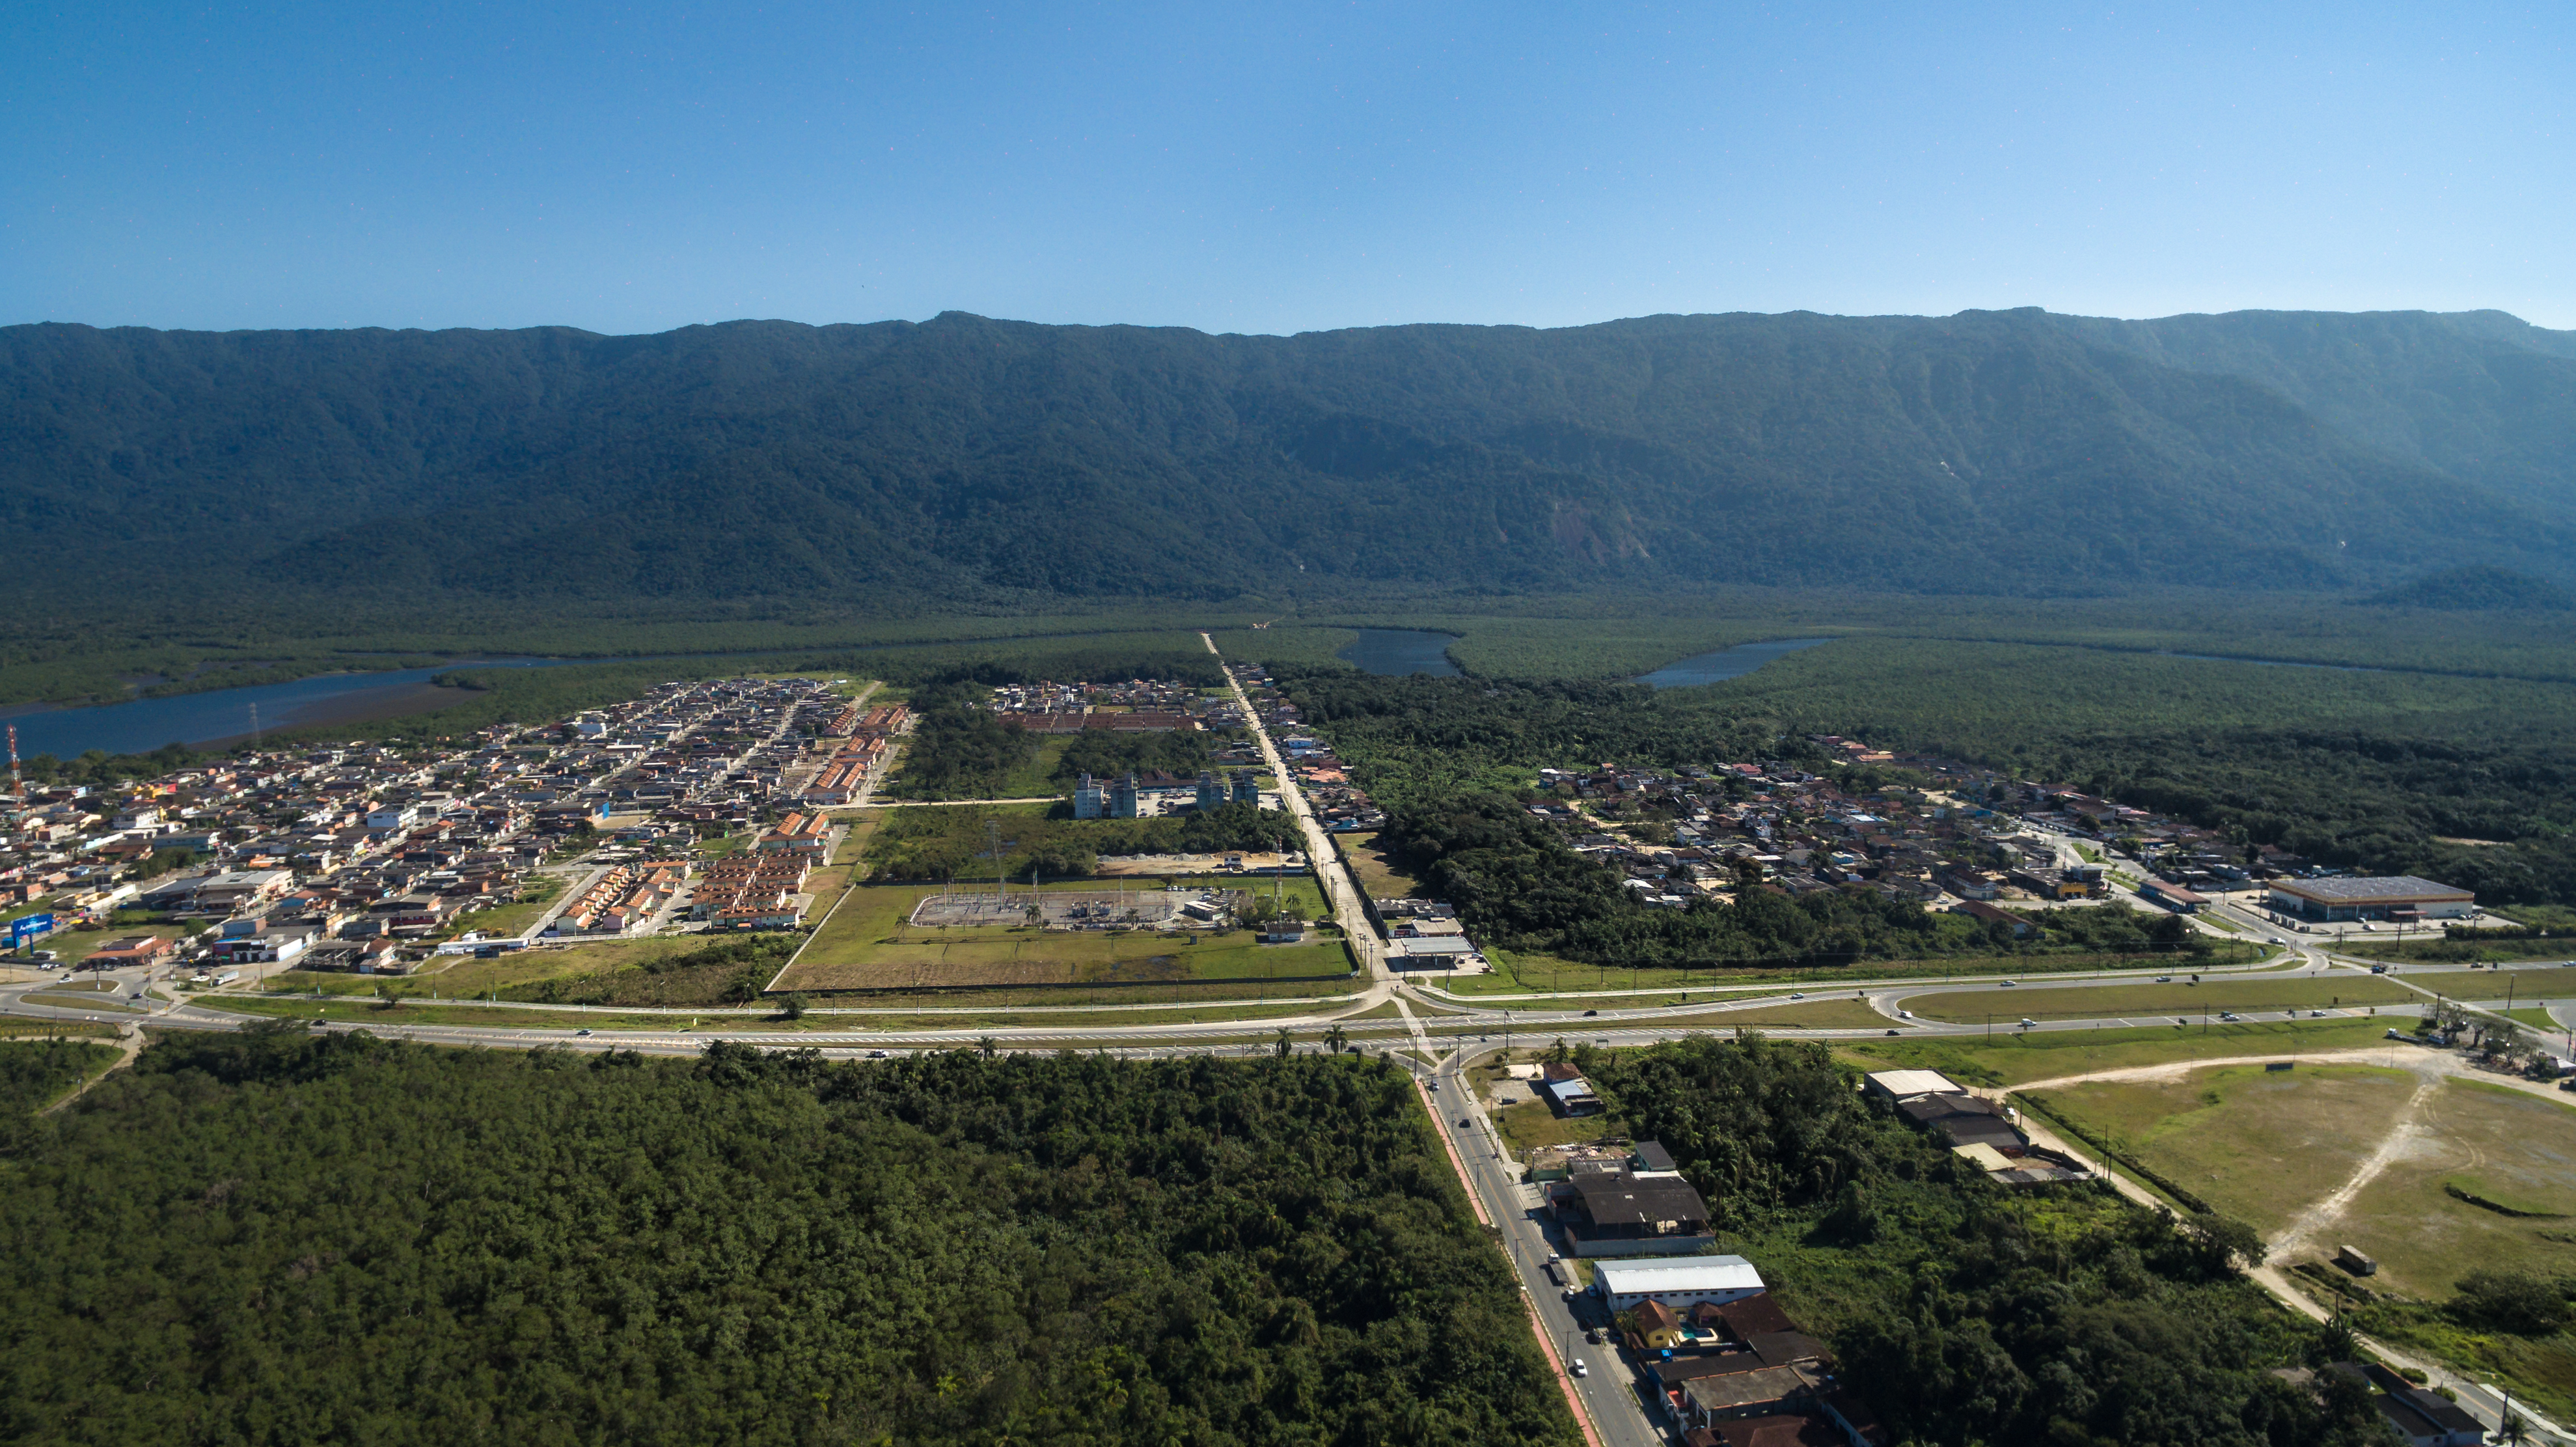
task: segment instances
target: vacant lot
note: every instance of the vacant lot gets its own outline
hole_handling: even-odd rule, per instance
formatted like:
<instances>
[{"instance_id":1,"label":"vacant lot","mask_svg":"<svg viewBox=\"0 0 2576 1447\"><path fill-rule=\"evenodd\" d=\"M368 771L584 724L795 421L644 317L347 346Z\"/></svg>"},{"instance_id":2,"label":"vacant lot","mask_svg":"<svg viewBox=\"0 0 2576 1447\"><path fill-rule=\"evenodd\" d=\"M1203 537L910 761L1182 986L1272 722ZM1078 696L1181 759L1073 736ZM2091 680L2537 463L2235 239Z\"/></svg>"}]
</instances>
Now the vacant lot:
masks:
<instances>
[{"instance_id":1,"label":"vacant lot","mask_svg":"<svg viewBox=\"0 0 2576 1447\"><path fill-rule=\"evenodd\" d=\"M1853 965L1806 969L1743 967L1697 969L1627 968L1563 960L1545 954L1488 948L1484 952L1494 972L1460 979L1451 988L1460 995L1637 989L1698 991L1763 984L1814 985L1824 989L1890 980L2029 976L2119 970L2154 976L2177 969L2170 957L2093 954L1941 957L1905 960L1875 960ZM2255 955L2242 947L2204 963L2250 962Z\"/></svg>"},{"instance_id":2,"label":"vacant lot","mask_svg":"<svg viewBox=\"0 0 2576 1447\"><path fill-rule=\"evenodd\" d=\"M2226 1214L2249 1221L2270 1238L2289 1226L2299 1213L2343 1184L2404 1116L2419 1079L2404 1069L2302 1065L2278 1074L2253 1065L2199 1069L2173 1080L2094 1082L2045 1091L2048 1112L2082 1124Z\"/></svg>"},{"instance_id":3,"label":"vacant lot","mask_svg":"<svg viewBox=\"0 0 2576 1447\"><path fill-rule=\"evenodd\" d=\"M1920 1036L1868 1041L1838 1047L1838 1053L1869 1070L1923 1068L1939 1070L1965 1085L2011 1085L2107 1070L2208 1059L2362 1048L2383 1042L2384 1022L2340 1018L2309 1022L2253 1022L2209 1027L2112 1029L2032 1034L1999 1033L1994 1039ZM2417 1047L2390 1045L2392 1061Z\"/></svg>"},{"instance_id":4,"label":"vacant lot","mask_svg":"<svg viewBox=\"0 0 2576 1447\"><path fill-rule=\"evenodd\" d=\"M1420 893L1418 881L1404 869L1402 862L1377 847L1377 836L1374 832L1345 835L1340 840L1348 867L1356 882L1372 898L1382 900L1414 897Z\"/></svg>"},{"instance_id":5,"label":"vacant lot","mask_svg":"<svg viewBox=\"0 0 2576 1447\"><path fill-rule=\"evenodd\" d=\"M2525 1001L2576 999L2576 968L2555 965L2541 968L2505 969L2409 974L2409 982L2453 999L2501 1002L2510 996ZM2570 941L2553 941L2564 954Z\"/></svg>"},{"instance_id":6,"label":"vacant lot","mask_svg":"<svg viewBox=\"0 0 2576 1447\"><path fill-rule=\"evenodd\" d=\"M916 990L937 988L1057 985L1123 985L1183 981L1258 981L1347 974L1349 955L1341 944L1261 945L1250 931L1201 932L1043 930L1027 927L920 928L907 923L917 902L941 888L934 885L862 885L850 891L794 967L774 987L783 990ZM1279 885L1283 902L1294 912L1321 913L1322 905L1311 880L1286 880ZM1099 886L1082 881L1047 886L1048 891L1094 892ZM1249 888L1243 879L1228 877L1205 882ZM1273 886L1266 880L1259 885L1266 898Z\"/></svg>"},{"instance_id":7,"label":"vacant lot","mask_svg":"<svg viewBox=\"0 0 2576 1447\"><path fill-rule=\"evenodd\" d=\"M2193 987L2179 974L2173 984L2125 983L2097 986L2025 987L1926 994L1899 1003L1923 1018L1954 1023L1977 1023L1986 1020L2132 1018L2142 1016L2190 1017L2195 1023L2205 1013L2301 1010L2342 1006L2389 1009L2413 1018L2411 1007L2423 997L2383 978L2360 975L2300 976L2285 975L2212 980Z\"/></svg>"},{"instance_id":8,"label":"vacant lot","mask_svg":"<svg viewBox=\"0 0 2576 1447\"><path fill-rule=\"evenodd\" d=\"M2445 1298L2456 1278L2479 1266L2563 1275L2576 1271L2576 1154L2576 1109L2522 1092L2472 1081L2447 1080L2422 1114L2422 1132L2353 1202L2337 1241L2347 1239L2382 1263L2372 1285L2430 1299ZM2484 1207L2452 1195L2446 1185L2492 1204ZM2532 1213L2521 1218L2504 1214L2494 1206ZM2318 1242L2330 1254L2333 1242Z\"/></svg>"}]
</instances>

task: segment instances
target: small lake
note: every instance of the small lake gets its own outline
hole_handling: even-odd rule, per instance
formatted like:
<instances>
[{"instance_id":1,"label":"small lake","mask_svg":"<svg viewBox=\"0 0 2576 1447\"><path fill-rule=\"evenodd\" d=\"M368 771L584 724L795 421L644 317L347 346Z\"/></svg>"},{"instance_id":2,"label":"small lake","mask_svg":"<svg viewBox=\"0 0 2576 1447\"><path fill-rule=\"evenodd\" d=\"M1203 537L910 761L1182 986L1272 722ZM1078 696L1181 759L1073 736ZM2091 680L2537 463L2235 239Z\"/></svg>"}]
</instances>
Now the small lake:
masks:
<instances>
[{"instance_id":1,"label":"small lake","mask_svg":"<svg viewBox=\"0 0 2576 1447\"><path fill-rule=\"evenodd\" d=\"M1759 641L1685 658L1634 680L1660 689L1703 685L1739 677L1787 654L1834 641L1831 637Z\"/></svg>"},{"instance_id":2,"label":"small lake","mask_svg":"<svg viewBox=\"0 0 2576 1447\"><path fill-rule=\"evenodd\" d=\"M1450 634L1408 630L1362 629L1353 643L1337 653L1336 657L1370 674L1393 676L1421 674L1446 677L1459 676L1460 671L1444 651L1458 640Z\"/></svg>"},{"instance_id":3,"label":"small lake","mask_svg":"<svg viewBox=\"0 0 2576 1447\"><path fill-rule=\"evenodd\" d=\"M192 745L247 738L253 733L251 707L256 706L259 731L395 717L461 701L470 695L432 685L433 676L459 668L541 668L645 659L518 658L494 660L460 660L426 668L322 675L293 682L143 699L84 708L48 709L14 715L7 720L17 728L20 755L50 754L67 760L94 748L113 754L150 752L174 741Z\"/></svg>"}]
</instances>

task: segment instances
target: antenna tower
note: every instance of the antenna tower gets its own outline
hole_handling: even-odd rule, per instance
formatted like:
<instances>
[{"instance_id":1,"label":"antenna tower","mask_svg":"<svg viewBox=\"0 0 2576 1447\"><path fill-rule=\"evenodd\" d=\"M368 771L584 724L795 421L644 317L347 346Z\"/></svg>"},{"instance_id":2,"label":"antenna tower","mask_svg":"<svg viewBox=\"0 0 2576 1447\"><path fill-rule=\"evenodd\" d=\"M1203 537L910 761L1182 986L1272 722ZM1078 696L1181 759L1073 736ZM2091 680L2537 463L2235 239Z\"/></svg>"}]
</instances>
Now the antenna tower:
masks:
<instances>
[{"instance_id":1,"label":"antenna tower","mask_svg":"<svg viewBox=\"0 0 2576 1447\"><path fill-rule=\"evenodd\" d=\"M17 731L13 723L7 727L7 739L12 789L12 793L23 797L24 793L17 743Z\"/></svg>"},{"instance_id":2,"label":"antenna tower","mask_svg":"<svg viewBox=\"0 0 2576 1447\"><path fill-rule=\"evenodd\" d=\"M256 702L248 704L250 722L254 740L254 751L261 746L261 730Z\"/></svg>"}]
</instances>

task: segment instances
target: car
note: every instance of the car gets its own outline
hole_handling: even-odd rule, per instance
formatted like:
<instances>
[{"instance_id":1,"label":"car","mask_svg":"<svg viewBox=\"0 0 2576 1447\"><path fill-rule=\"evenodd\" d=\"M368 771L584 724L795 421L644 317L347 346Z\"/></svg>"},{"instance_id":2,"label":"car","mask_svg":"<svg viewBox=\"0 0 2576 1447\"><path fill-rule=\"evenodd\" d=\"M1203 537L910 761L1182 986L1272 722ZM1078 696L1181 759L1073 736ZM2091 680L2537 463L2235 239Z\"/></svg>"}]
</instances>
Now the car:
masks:
<instances>
[{"instance_id":1,"label":"car","mask_svg":"<svg viewBox=\"0 0 2576 1447\"><path fill-rule=\"evenodd\" d=\"M1806 998L1805 994L1798 992L1792 992L1787 998L1793 1001L1799 1001Z\"/></svg>"},{"instance_id":2,"label":"car","mask_svg":"<svg viewBox=\"0 0 2576 1447\"><path fill-rule=\"evenodd\" d=\"M887 1058L887 1052L880 1049L870 1051L867 1058L874 1059L883 1059Z\"/></svg>"},{"instance_id":3,"label":"car","mask_svg":"<svg viewBox=\"0 0 2576 1447\"><path fill-rule=\"evenodd\" d=\"M1574 1358L1571 1364L1573 1375L1579 1378L1588 1376L1588 1366L1582 1358Z\"/></svg>"},{"instance_id":4,"label":"car","mask_svg":"<svg viewBox=\"0 0 2576 1447\"><path fill-rule=\"evenodd\" d=\"M1583 1012L1583 1018L1588 1018L1597 1017L1600 1012L1596 1009L1588 1009Z\"/></svg>"},{"instance_id":5,"label":"car","mask_svg":"<svg viewBox=\"0 0 2576 1447\"><path fill-rule=\"evenodd\" d=\"M1902 1033L1899 1029L1891 1027L1887 1029L1884 1033L1889 1036L1897 1036Z\"/></svg>"},{"instance_id":6,"label":"car","mask_svg":"<svg viewBox=\"0 0 2576 1447\"><path fill-rule=\"evenodd\" d=\"M1457 1125L1462 1128L1468 1128L1471 1124L1470 1119L1466 1117L1462 1117L1457 1120Z\"/></svg>"},{"instance_id":7,"label":"car","mask_svg":"<svg viewBox=\"0 0 2576 1447\"><path fill-rule=\"evenodd\" d=\"M2563 1091L2576 1092L2576 1076L2561 1081L2558 1088ZM2395 1035L2394 1030L2390 1034Z\"/></svg>"},{"instance_id":8,"label":"car","mask_svg":"<svg viewBox=\"0 0 2576 1447\"><path fill-rule=\"evenodd\" d=\"M2223 1022L2240 1022L2240 1017L2233 1012L2227 1011L2221 1011L2218 1018Z\"/></svg>"},{"instance_id":9,"label":"car","mask_svg":"<svg viewBox=\"0 0 2576 1447\"><path fill-rule=\"evenodd\" d=\"M2038 1022L2031 1018L2027 1017L2023 1017L2018 1024L2023 1028L2035 1028Z\"/></svg>"},{"instance_id":10,"label":"car","mask_svg":"<svg viewBox=\"0 0 2576 1447\"><path fill-rule=\"evenodd\" d=\"M2312 1009L2308 1012L2310 1018L2321 1018L2326 1016L2328 1012L2322 1009Z\"/></svg>"},{"instance_id":11,"label":"car","mask_svg":"<svg viewBox=\"0 0 2576 1447\"><path fill-rule=\"evenodd\" d=\"M586 1037L593 1034L593 1030L586 1027L575 1031L577 1037Z\"/></svg>"},{"instance_id":12,"label":"car","mask_svg":"<svg viewBox=\"0 0 2576 1447\"><path fill-rule=\"evenodd\" d=\"M2376 975L2387 973L2387 967L2383 964L2375 964L2370 967L2370 973Z\"/></svg>"},{"instance_id":13,"label":"car","mask_svg":"<svg viewBox=\"0 0 2576 1447\"><path fill-rule=\"evenodd\" d=\"M2269 937L2269 943L2279 946L2286 946L2290 943L2285 937L2275 936Z\"/></svg>"},{"instance_id":14,"label":"car","mask_svg":"<svg viewBox=\"0 0 2576 1447\"><path fill-rule=\"evenodd\" d=\"M1599 1344L1602 1340L1601 1329L1596 1327L1586 1329L1585 1337L1586 1341L1593 1344Z\"/></svg>"},{"instance_id":15,"label":"car","mask_svg":"<svg viewBox=\"0 0 2576 1447\"><path fill-rule=\"evenodd\" d=\"M1897 1013L1900 1019L1911 1020L1915 1018L1912 1014L1910 1010L1900 1008Z\"/></svg>"},{"instance_id":16,"label":"car","mask_svg":"<svg viewBox=\"0 0 2576 1447\"><path fill-rule=\"evenodd\" d=\"M2157 977L2155 983L2165 984L2173 983L2174 977L2168 974Z\"/></svg>"},{"instance_id":17,"label":"car","mask_svg":"<svg viewBox=\"0 0 2576 1447\"><path fill-rule=\"evenodd\" d=\"M2006 979L2000 982L2003 987L2016 987L2018 982L2012 979Z\"/></svg>"}]
</instances>

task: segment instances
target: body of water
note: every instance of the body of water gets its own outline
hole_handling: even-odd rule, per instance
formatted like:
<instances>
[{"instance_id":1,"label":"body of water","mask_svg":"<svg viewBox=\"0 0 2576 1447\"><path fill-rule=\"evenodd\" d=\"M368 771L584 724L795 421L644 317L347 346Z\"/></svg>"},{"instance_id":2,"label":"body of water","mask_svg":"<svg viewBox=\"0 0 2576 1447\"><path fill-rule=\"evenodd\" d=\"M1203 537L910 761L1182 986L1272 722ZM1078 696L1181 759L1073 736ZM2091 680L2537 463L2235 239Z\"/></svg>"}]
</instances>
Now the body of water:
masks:
<instances>
[{"instance_id":1,"label":"body of water","mask_svg":"<svg viewBox=\"0 0 2576 1447\"><path fill-rule=\"evenodd\" d=\"M192 745L250 737L254 704L262 733L303 726L395 717L459 701L466 695L429 683L435 675L458 668L535 668L646 660L521 658L494 660L461 660L427 668L325 675L284 683L143 699L92 707L43 710L12 716L22 757L48 753L67 760L94 748L113 754L150 752L174 741Z\"/></svg>"},{"instance_id":2,"label":"body of water","mask_svg":"<svg viewBox=\"0 0 2576 1447\"><path fill-rule=\"evenodd\" d=\"M1420 674L1448 677L1461 674L1455 664L1446 656L1445 649L1457 640L1452 635L1425 631L1363 629L1353 643L1335 655L1370 674L1394 676Z\"/></svg>"},{"instance_id":3,"label":"body of water","mask_svg":"<svg viewBox=\"0 0 2576 1447\"><path fill-rule=\"evenodd\" d=\"M1684 659L1633 680L1658 688L1691 687L1740 677L1785 654L1831 642L1830 637L1762 641L1709 652Z\"/></svg>"}]
</instances>

